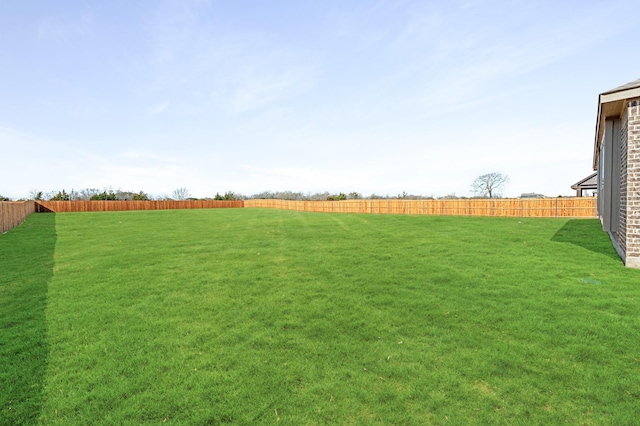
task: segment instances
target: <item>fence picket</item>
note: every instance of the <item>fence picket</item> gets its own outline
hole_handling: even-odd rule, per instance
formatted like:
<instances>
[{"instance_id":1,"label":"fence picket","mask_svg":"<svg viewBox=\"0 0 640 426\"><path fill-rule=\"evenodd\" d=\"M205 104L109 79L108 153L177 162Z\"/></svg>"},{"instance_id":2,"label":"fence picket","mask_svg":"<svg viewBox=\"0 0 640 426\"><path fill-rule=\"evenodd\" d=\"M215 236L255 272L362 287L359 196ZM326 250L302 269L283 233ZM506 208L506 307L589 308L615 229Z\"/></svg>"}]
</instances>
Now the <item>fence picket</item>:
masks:
<instances>
[{"instance_id":1,"label":"fence picket","mask_svg":"<svg viewBox=\"0 0 640 426\"><path fill-rule=\"evenodd\" d=\"M86 212L109 211L146 210L190 209L215 208L240 208L244 207L244 201L240 200L190 200L134 201L115 201L95 200L93 201L37 201L38 211L49 212Z\"/></svg>"},{"instance_id":2,"label":"fence picket","mask_svg":"<svg viewBox=\"0 0 640 426\"><path fill-rule=\"evenodd\" d=\"M0 234L4 233L23 222L28 216L36 211L36 207L34 201L16 202L4 202L0 202Z\"/></svg>"},{"instance_id":3,"label":"fence picket","mask_svg":"<svg viewBox=\"0 0 640 426\"><path fill-rule=\"evenodd\" d=\"M527 199L464 199L456 200L452 199L444 200L367 200L323 201L296 201L288 200L285 205L280 199L244 200L244 208L278 208L287 210L308 211L339 212L358 212L372 214L405 214L428 215L473 216L524 217L567 217L592 218L596 217L596 197L564 197L562 198Z\"/></svg>"}]
</instances>

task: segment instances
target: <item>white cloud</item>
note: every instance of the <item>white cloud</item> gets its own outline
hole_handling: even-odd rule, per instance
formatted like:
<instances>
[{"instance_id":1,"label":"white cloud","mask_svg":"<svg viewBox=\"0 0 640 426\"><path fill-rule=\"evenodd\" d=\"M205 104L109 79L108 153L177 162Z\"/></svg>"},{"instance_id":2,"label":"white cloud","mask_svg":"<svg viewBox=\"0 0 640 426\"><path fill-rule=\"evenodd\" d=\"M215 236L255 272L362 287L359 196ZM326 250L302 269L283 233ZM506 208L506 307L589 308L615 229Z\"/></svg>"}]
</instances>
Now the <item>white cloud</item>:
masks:
<instances>
[{"instance_id":1,"label":"white cloud","mask_svg":"<svg viewBox=\"0 0 640 426\"><path fill-rule=\"evenodd\" d=\"M168 100L165 101L155 105L150 109L150 114L155 115L159 114L163 112L169 107L170 103Z\"/></svg>"},{"instance_id":2,"label":"white cloud","mask_svg":"<svg viewBox=\"0 0 640 426\"><path fill-rule=\"evenodd\" d=\"M187 110L214 111L222 109L230 113L239 113L264 108L278 102L301 94L313 87L317 61L312 53L279 43L262 33L239 33L227 30L217 25L203 22L202 15L215 14L215 10L209 3L173 2L162 5L146 22L150 50L143 62L141 88L152 95L163 94L181 99L181 108Z\"/></svg>"},{"instance_id":3,"label":"white cloud","mask_svg":"<svg viewBox=\"0 0 640 426\"><path fill-rule=\"evenodd\" d=\"M311 84L307 77L308 73L304 70L300 69L296 70L292 69L288 69L279 74L273 74L269 76L263 76L255 75L248 77L239 82L240 87L235 92L231 101L232 110L237 113L264 107L285 98L291 97L309 88Z\"/></svg>"},{"instance_id":4,"label":"white cloud","mask_svg":"<svg viewBox=\"0 0 640 426\"><path fill-rule=\"evenodd\" d=\"M89 14L85 14L76 17L64 16L48 16L41 18L38 22L36 35L39 40L60 42L67 41L72 38L85 35L91 33L93 22L93 17Z\"/></svg>"}]
</instances>

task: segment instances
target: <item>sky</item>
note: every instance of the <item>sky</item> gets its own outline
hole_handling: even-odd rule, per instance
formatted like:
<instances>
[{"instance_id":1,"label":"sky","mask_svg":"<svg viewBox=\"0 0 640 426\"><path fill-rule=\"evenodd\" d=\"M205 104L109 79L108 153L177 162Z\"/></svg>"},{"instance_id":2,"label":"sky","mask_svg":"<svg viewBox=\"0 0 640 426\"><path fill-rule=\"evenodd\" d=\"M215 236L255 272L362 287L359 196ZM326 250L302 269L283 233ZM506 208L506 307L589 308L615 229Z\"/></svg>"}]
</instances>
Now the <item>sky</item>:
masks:
<instances>
[{"instance_id":1,"label":"sky","mask_svg":"<svg viewBox=\"0 0 640 426\"><path fill-rule=\"evenodd\" d=\"M155 197L170 196L176 188L186 188L193 197L204 198L230 191L248 196L266 191L318 192L393 195L404 193L438 197L449 195L470 196L474 178L494 171L510 177L502 196L516 197L533 191L547 196L572 195L571 186L591 173L598 94L640 78L638 23L640 4L637 0L580 1L398 0L252 0L98 1L0 0L0 195L14 199L26 198L35 191L79 190L89 188L144 192Z\"/></svg>"}]
</instances>

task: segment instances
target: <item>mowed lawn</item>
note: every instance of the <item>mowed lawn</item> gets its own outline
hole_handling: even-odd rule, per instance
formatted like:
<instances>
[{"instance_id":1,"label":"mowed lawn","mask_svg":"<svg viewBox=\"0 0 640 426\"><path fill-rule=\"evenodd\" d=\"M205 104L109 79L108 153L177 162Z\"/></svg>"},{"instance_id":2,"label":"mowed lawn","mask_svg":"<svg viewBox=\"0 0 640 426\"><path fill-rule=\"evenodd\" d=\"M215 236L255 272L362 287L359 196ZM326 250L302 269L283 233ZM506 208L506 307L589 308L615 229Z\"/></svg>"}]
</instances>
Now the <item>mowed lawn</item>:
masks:
<instances>
[{"instance_id":1,"label":"mowed lawn","mask_svg":"<svg viewBox=\"0 0 640 426\"><path fill-rule=\"evenodd\" d=\"M311 213L254 209L220 209L136 212L36 214L0 238L0 418L2 424L185 424L303 424L636 424L640 416L640 271L624 268L597 220L437 217Z\"/></svg>"}]
</instances>

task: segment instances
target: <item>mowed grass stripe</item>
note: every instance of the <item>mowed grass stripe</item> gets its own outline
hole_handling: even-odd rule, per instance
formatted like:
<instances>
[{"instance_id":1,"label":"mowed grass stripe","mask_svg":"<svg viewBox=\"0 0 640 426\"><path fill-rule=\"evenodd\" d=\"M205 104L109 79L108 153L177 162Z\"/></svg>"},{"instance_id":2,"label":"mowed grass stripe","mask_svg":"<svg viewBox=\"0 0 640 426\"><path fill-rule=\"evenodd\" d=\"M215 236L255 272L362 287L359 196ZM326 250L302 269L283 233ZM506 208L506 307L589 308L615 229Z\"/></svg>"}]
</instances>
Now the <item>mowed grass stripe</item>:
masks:
<instances>
[{"instance_id":1,"label":"mowed grass stripe","mask_svg":"<svg viewBox=\"0 0 640 426\"><path fill-rule=\"evenodd\" d=\"M17 231L22 232L47 217L55 217L55 251L47 282L45 321L46 335L33 343L48 350L38 403L41 424L138 424L166 422L172 424L323 424L560 423L631 423L639 416L640 271L624 268L596 220L425 217L330 214L251 209L167 211L34 215ZM11 304L15 285L43 274L13 263L12 272L23 278L3 281L3 302ZM11 252L13 232L0 237L0 251Z\"/></svg>"}]
</instances>

